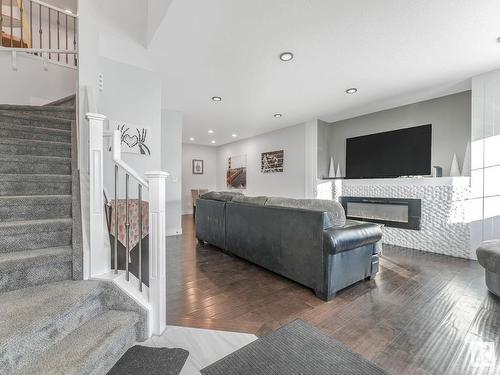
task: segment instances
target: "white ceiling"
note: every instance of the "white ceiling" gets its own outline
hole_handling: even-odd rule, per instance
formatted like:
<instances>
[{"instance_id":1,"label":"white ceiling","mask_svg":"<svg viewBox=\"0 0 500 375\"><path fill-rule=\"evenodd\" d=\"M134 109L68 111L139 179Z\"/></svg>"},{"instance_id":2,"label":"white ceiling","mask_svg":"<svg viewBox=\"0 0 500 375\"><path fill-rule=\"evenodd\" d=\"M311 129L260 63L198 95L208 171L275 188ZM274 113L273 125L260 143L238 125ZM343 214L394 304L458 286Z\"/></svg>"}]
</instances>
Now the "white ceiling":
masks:
<instances>
[{"instance_id":1,"label":"white ceiling","mask_svg":"<svg viewBox=\"0 0 500 375\"><path fill-rule=\"evenodd\" d=\"M500 67L500 44L495 41L500 34L500 0L348 0L174 0L150 47L152 52L161 56L158 68L164 79L166 108L183 111L184 115L184 142L194 136L195 143L209 145L213 138L219 145L234 141L230 134L237 133L240 139L317 118L330 121L468 89L470 76ZM283 51L293 51L296 59L286 64L277 57ZM343 90L356 86L360 91L354 95L346 95ZM215 94L224 100L219 103L210 101ZM283 113L281 120L273 117L275 112ZM216 131L212 136L206 132L210 129Z\"/></svg>"}]
</instances>

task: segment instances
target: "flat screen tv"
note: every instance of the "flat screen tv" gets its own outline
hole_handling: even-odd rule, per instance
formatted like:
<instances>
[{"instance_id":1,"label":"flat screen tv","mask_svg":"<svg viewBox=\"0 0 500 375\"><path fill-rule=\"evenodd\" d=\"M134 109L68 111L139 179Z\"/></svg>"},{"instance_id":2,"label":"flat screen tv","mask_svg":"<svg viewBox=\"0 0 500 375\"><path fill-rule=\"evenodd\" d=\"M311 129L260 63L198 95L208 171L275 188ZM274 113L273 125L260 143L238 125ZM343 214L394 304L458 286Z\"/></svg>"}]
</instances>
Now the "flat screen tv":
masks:
<instances>
[{"instance_id":1,"label":"flat screen tv","mask_svg":"<svg viewBox=\"0 0 500 375\"><path fill-rule=\"evenodd\" d=\"M386 132L351 138L346 139L346 178L354 179L365 178L391 178L405 176L431 175L431 159L432 125L425 125Z\"/></svg>"}]
</instances>

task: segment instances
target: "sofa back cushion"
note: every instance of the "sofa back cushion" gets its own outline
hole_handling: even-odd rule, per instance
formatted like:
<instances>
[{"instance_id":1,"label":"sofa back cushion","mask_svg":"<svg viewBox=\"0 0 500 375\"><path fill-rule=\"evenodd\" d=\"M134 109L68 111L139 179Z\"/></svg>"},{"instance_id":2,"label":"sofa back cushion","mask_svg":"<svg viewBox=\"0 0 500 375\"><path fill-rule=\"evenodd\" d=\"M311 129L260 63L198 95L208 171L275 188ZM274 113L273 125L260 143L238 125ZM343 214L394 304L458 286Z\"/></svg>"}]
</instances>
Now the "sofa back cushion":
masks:
<instances>
[{"instance_id":1,"label":"sofa back cushion","mask_svg":"<svg viewBox=\"0 0 500 375\"><path fill-rule=\"evenodd\" d=\"M346 223L346 218L344 209L340 203L332 200L310 199L296 199L277 197L269 197L266 202L266 205L284 207L297 208L322 211L326 212L328 221L325 225L325 228L336 227L343 227Z\"/></svg>"},{"instance_id":2,"label":"sofa back cushion","mask_svg":"<svg viewBox=\"0 0 500 375\"><path fill-rule=\"evenodd\" d=\"M242 195L238 196L234 196L231 202L259 205L261 206L266 204L268 197L266 196L260 196L252 197Z\"/></svg>"},{"instance_id":3,"label":"sofa back cushion","mask_svg":"<svg viewBox=\"0 0 500 375\"><path fill-rule=\"evenodd\" d=\"M205 199L212 200L221 201L225 202L230 201L236 196L243 196L243 194L239 192L218 192L212 191L204 194L200 196L201 199Z\"/></svg>"}]
</instances>

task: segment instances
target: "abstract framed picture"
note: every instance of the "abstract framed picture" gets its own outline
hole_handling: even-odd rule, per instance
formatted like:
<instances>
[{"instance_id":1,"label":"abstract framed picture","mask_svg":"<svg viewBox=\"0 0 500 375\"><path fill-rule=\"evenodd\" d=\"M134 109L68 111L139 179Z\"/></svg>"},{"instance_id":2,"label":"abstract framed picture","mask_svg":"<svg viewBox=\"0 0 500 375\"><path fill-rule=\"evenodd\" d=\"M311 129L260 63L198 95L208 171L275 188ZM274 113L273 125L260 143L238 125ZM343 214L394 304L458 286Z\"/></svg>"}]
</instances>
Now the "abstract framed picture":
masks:
<instances>
[{"instance_id":1,"label":"abstract framed picture","mask_svg":"<svg viewBox=\"0 0 500 375\"><path fill-rule=\"evenodd\" d=\"M226 183L228 189L246 189L247 185L247 159L246 155L239 155L237 156L232 156L228 158L228 167L226 177Z\"/></svg>"},{"instance_id":2,"label":"abstract framed picture","mask_svg":"<svg viewBox=\"0 0 500 375\"><path fill-rule=\"evenodd\" d=\"M284 153L283 149L278 151L266 152L261 154L261 173L270 173L283 172L284 160Z\"/></svg>"},{"instance_id":3,"label":"abstract framed picture","mask_svg":"<svg viewBox=\"0 0 500 375\"><path fill-rule=\"evenodd\" d=\"M193 159L192 162L192 174L201 175L204 173L204 162L203 160Z\"/></svg>"},{"instance_id":4,"label":"abstract framed picture","mask_svg":"<svg viewBox=\"0 0 500 375\"><path fill-rule=\"evenodd\" d=\"M129 124L122 122L115 121L111 121L111 126L112 128L120 131L121 135L121 151L125 153L132 153L142 155L151 156L151 149L150 145L151 133L150 128L136 125Z\"/></svg>"}]
</instances>

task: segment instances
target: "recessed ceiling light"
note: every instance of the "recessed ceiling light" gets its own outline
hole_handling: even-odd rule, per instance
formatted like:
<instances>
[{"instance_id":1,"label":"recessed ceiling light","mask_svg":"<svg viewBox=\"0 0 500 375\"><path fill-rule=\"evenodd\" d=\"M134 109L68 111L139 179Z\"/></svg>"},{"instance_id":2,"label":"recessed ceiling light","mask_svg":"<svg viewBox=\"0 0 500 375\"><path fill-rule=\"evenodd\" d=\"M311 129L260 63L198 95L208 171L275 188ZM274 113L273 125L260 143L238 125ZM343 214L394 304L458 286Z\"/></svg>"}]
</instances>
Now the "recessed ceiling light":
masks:
<instances>
[{"instance_id":1,"label":"recessed ceiling light","mask_svg":"<svg viewBox=\"0 0 500 375\"><path fill-rule=\"evenodd\" d=\"M218 96L214 96L213 95L212 100L218 102L222 101L222 98Z\"/></svg>"},{"instance_id":2,"label":"recessed ceiling light","mask_svg":"<svg viewBox=\"0 0 500 375\"><path fill-rule=\"evenodd\" d=\"M238 136L236 135L238 134L233 133L232 136L233 138Z\"/></svg>"},{"instance_id":3,"label":"recessed ceiling light","mask_svg":"<svg viewBox=\"0 0 500 375\"><path fill-rule=\"evenodd\" d=\"M208 131L209 134L213 134L215 132L211 129L209 130Z\"/></svg>"},{"instance_id":4,"label":"recessed ceiling light","mask_svg":"<svg viewBox=\"0 0 500 375\"><path fill-rule=\"evenodd\" d=\"M281 61L287 62L292 60L294 56L293 53L289 52L282 52L279 57Z\"/></svg>"},{"instance_id":5,"label":"recessed ceiling light","mask_svg":"<svg viewBox=\"0 0 500 375\"><path fill-rule=\"evenodd\" d=\"M217 142L214 140L212 140L211 143L214 144Z\"/></svg>"},{"instance_id":6,"label":"recessed ceiling light","mask_svg":"<svg viewBox=\"0 0 500 375\"><path fill-rule=\"evenodd\" d=\"M348 94L353 94L357 93L358 89L357 91L357 88L350 88L345 91Z\"/></svg>"},{"instance_id":7,"label":"recessed ceiling light","mask_svg":"<svg viewBox=\"0 0 500 375\"><path fill-rule=\"evenodd\" d=\"M189 139L190 141L194 141L196 139L194 137L190 137Z\"/></svg>"},{"instance_id":8,"label":"recessed ceiling light","mask_svg":"<svg viewBox=\"0 0 500 375\"><path fill-rule=\"evenodd\" d=\"M277 113L273 115L275 118L281 118L282 116L282 114L281 113Z\"/></svg>"}]
</instances>

